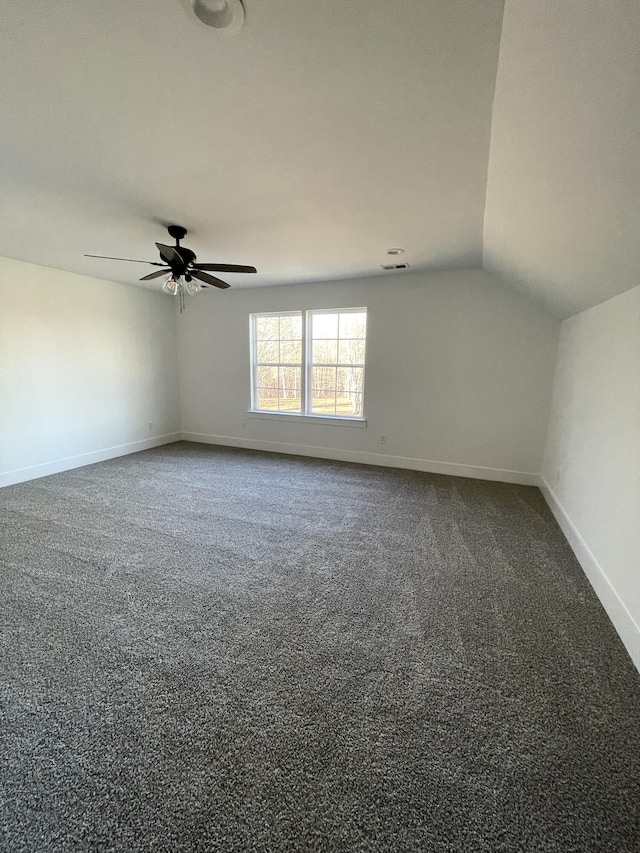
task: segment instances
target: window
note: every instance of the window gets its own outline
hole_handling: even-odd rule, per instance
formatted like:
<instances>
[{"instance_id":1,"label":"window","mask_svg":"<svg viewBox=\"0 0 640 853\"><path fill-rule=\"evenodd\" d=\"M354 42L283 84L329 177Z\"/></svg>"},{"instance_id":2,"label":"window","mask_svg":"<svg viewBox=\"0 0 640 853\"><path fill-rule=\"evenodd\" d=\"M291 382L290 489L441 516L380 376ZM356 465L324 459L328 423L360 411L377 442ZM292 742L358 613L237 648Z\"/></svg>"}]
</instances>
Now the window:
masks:
<instances>
[{"instance_id":1,"label":"window","mask_svg":"<svg viewBox=\"0 0 640 853\"><path fill-rule=\"evenodd\" d=\"M255 314L251 316L252 370L252 411L345 418L363 419L364 376L366 336L366 308L302 311L273 314Z\"/></svg>"},{"instance_id":2,"label":"window","mask_svg":"<svg viewBox=\"0 0 640 853\"><path fill-rule=\"evenodd\" d=\"M252 409L260 411L276 411L302 414L302 372L303 336L301 311L292 313L273 315L253 315L253 392Z\"/></svg>"}]
</instances>

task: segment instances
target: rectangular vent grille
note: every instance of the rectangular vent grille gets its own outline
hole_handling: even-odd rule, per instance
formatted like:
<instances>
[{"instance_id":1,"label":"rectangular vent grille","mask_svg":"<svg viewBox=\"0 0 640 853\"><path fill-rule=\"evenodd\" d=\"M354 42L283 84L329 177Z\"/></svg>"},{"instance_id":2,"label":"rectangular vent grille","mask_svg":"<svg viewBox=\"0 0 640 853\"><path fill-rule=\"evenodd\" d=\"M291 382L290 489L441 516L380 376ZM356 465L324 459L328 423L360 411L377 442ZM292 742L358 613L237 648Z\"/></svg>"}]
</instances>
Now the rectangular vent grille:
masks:
<instances>
[{"instance_id":1,"label":"rectangular vent grille","mask_svg":"<svg viewBox=\"0 0 640 853\"><path fill-rule=\"evenodd\" d=\"M381 265L382 270L401 270L410 268L408 263L399 263L397 264Z\"/></svg>"}]
</instances>

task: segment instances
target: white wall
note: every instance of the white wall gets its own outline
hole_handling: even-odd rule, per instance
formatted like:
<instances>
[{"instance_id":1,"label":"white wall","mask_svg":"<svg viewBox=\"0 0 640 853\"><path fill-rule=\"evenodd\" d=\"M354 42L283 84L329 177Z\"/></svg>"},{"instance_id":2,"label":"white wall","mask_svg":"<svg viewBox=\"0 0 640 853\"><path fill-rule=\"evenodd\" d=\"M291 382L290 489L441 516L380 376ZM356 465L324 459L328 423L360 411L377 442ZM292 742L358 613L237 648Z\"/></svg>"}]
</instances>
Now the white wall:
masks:
<instances>
[{"instance_id":1,"label":"white wall","mask_svg":"<svg viewBox=\"0 0 640 853\"><path fill-rule=\"evenodd\" d=\"M161 443L169 438L179 438L179 404L175 358L175 327L174 306L169 298L138 288L115 284L0 257L0 486L40 476Z\"/></svg>"},{"instance_id":2,"label":"white wall","mask_svg":"<svg viewBox=\"0 0 640 853\"><path fill-rule=\"evenodd\" d=\"M210 292L189 300L185 314L178 321L181 405L184 437L205 441L519 482L538 482L544 446L559 325L530 300L481 270L461 270L428 274L407 273L361 280ZM249 316L251 312L364 306L369 310L365 399L367 428L320 423L303 423L289 416L249 416ZM381 434L389 436L386 446L378 443Z\"/></svg>"},{"instance_id":3,"label":"white wall","mask_svg":"<svg viewBox=\"0 0 640 853\"><path fill-rule=\"evenodd\" d=\"M638 287L562 322L548 438L543 469L546 496L584 569L636 664L640 670L640 291Z\"/></svg>"},{"instance_id":4,"label":"white wall","mask_svg":"<svg viewBox=\"0 0 640 853\"><path fill-rule=\"evenodd\" d=\"M640 4L637 0L506 0L494 104L485 217L483 263L538 297L542 296L558 315L565 318L637 285L640 266L640 74L639 50Z\"/></svg>"}]
</instances>

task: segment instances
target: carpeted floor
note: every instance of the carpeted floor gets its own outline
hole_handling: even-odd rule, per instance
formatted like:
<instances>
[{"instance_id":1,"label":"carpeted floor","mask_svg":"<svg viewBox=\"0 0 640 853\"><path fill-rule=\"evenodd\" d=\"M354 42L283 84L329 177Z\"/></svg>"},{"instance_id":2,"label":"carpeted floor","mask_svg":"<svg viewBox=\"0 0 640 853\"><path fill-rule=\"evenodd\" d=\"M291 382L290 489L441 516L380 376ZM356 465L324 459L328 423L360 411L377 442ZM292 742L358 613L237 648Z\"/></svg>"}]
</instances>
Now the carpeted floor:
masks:
<instances>
[{"instance_id":1,"label":"carpeted floor","mask_svg":"<svg viewBox=\"0 0 640 853\"><path fill-rule=\"evenodd\" d=\"M0 667L1 851L77 851L345 851L636 853L640 850L640 680L536 488L179 443L0 490L0 537L2 660Z\"/></svg>"}]
</instances>

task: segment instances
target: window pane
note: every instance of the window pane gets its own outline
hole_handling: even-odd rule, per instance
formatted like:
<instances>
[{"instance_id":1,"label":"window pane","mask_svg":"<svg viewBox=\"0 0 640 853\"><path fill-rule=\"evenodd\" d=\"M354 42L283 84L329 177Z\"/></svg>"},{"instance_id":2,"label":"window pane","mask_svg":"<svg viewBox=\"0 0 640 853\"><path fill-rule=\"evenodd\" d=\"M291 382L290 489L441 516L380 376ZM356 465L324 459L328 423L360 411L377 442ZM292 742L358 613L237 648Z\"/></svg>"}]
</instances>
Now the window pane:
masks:
<instances>
[{"instance_id":1,"label":"window pane","mask_svg":"<svg viewBox=\"0 0 640 853\"><path fill-rule=\"evenodd\" d=\"M364 340L355 340L340 340L339 345L338 358L338 362L342 364L363 364L365 359L365 344Z\"/></svg>"},{"instance_id":2,"label":"window pane","mask_svg":"<svg viewBox=\"0 0 640 853\"><path fill-rule=\"evenodd\" d=\"M277 340L279 336L279 320L278 316L272 316L268 317L255 317L256 338L259 340Z\"/></svg>"},{"instance_id":3,"label":"window pane","mask_svg":"<svg viewBox=\"0 0 640 853\"><path fill-rule=\"evenodd\" d=\"M313 363L324 363L335 364L337 360L337 340L318 339L313 341L313 353L312 357Z\"/></svg>"},{"instance_id":4,"label":"window pane","mask_svg":"<svg viewBox=\"0 0 640 853\"><path fill-rule=\"evenodd\" d=\"M336 369L332 367L314 367L312 370L312 386L314 394L326 391L334 392L336 388Z\"/></svg>"},{"instance_id":5,"label":"window pane","mask_svg":"<svg viewBox=\"0 0 640 853\"><path fill-rule=\"evenodd\" d=\"M257 367L257 386L264 388L276 388L278 383L278 367Z\"/></svg>"},{"instance_id":6,"label":"window pane","mask_svg":"<svg viewBox=\"0 0 640 853\"><path fill-rule=\"evenodd\" d=\"M336 369L332 367L314 367L312 370L312 391L311 412L315 414L335 414Z\"/></svg>"},{"instance_id":7,"label":"window pane","mask_svg":"<svg viewBox=\"0 0 640 853\"><path fill-rule=\"evenodd\" d=\"M312 316L312 338L338 338L338 313L314 313Z\"/></svg>"},{"instance_id":8,"label":"window pane","mask_svg":"<svg viewBox=\"0 0 640 853\"><path fill-rule=\"evenodd\" d=\"M257 346L257 363L278 363L279 359L279 341L258 341Z\"/></svg>"},{"instance_id":9,"label":"window pane","mask_svg":"<svg viewBox=\"0 0 640 853\"><path fill-rule=\"evenodd\" d=\"M338 393L336 408L336 414L346 417L362 417L362 393Z\"/></svg>"},{"instance_id":10,"label":"window pane","mask_svg":"<svg viewBox=\"0 0 640 853\"><path fill-rule=\"evenodd\" d=\"M279 370L279 379L278 386L280 390L280 396L286 396L292 389L301 389L301 369L292 367L281 367Z\"/></svg>"},{"instance_id":11,"label":"window pane","mask_svg":"<svg viewBox=\"0 0 640 853\"><path fill-rule=\"evenodd\" d=\"M278 409L278 392L277 388L257 388L257 394L258 402L257 404L259 409L277 411Z\"/></svg>"},{"instance_id":12,"label":"window pane","mask_svg":"<svg viewBox=\"0 0 640 853\"><path fill-rule=\"evenodd\" d=\"M363 391L363 386L364 372L362 368L354 367L349 368L337 368L337 382L336 387L339 392L351 393Z\"/></svg>"},{"instance_id":13,"label":"window pane","mask_svg":"<svg viewBox=\"0 0 640 853\"><path fill-rule=\"evenodd\" d=\"M336 414L336 399L334 391L313 392L313 393L311 411L313 414L334 415Z\"/></svg>"},{"instance_id":14,"label":"window pane","mask_svg":"<svg viewBox=\"0 0 640 853\"><path fill-rule=\"evenodd\" d=\"M284 340L300 340L302 336L302 324L300 315L288 315L280 317L280 338Z\"/></svg>"},{"instance_id":15,"label":"window pane","mask_svg":"<svg viewBox=\"0 0 640 853\"><path fill-rule=\"evenodd\" d=\"M366 334L366 313L362 312L348 312L339 315L339 334L340 338L364 338Z\"/></svg>"},{"instance_id":16,"label":"window pane","mask_svg":"<svg viewBox=\"0 0 640 853\"><path fill-rule=\"evenodd\" d=\"M279 372L279 410L301 412L301 368L285 367L280 367Z\"/></svg>"},{"instance_id":17,"label":"window pane","mask_svg":"<svg viewBox=\"0 0 640 853\"><path fill-rule=\"evenodd\" d=\"M301 363L302 359L302 346L300 341L280 341L280 361L284 363Z\"/></svg>"},{"instance_id":18,"label":"window pane","mask_svg":"<svg viewBox=\"0 0 640 853\"><path fill-rule=\"evenodd\" d=\"M285 397L281 396L279 402L279 411L301 413L301 390L299 389L290 389Z\"/></svg>"}]
</instances>

